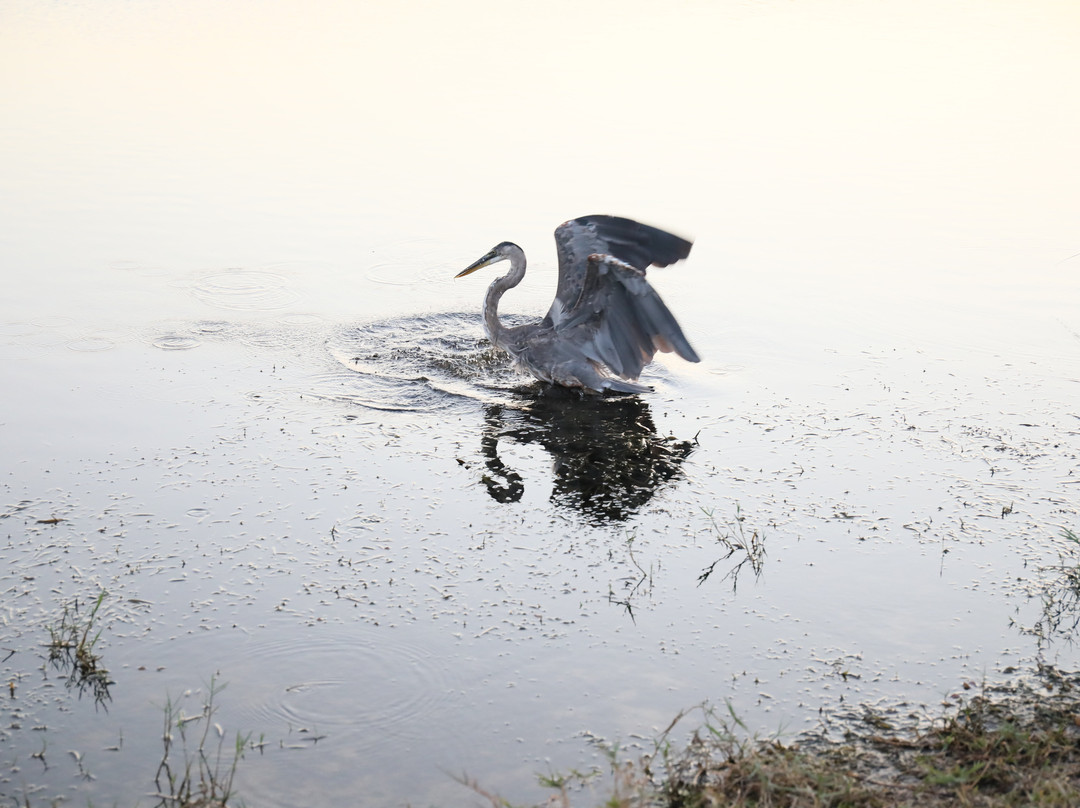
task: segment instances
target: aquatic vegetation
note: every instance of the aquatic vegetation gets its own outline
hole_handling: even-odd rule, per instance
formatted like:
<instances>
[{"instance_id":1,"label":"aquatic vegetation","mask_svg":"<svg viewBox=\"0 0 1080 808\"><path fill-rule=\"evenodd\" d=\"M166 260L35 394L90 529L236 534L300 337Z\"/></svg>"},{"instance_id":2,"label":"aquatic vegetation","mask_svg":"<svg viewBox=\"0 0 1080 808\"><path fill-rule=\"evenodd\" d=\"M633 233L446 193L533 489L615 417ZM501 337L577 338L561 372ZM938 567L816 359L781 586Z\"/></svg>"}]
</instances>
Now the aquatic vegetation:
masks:
<instances>
[{"instance_id":1,"label":"aquatic vegetation","mask_svg":"<svg viewBox=\"0 0 1080 808\"><path fill-rule=\"evenodd\" d=\"M1059 563L1042 569L1043 573L1049 573L1049 578L1041 582L1031 596L1041 599L1041 611L1036 623L1024 631L1036 637L1041 651L1054 638L1063 639L1067 642L1073 642L1080 624L1080 535L1066 528L1062 532L1057 551Z\"/></svg>"},{"instance_id":2,"label":"aquatic vegetation","mask_svg":"<svg viewBox=\"0 0 1080 808\"><path fill-rule=\"evenodd\" d=\"M624 585L624 590L619 598L609 584L608 602L623 607L635 624L633 597L639 593L647 596L651 593L653 582L654 568L651 562L648 571L643 567L634 555L633 546L636 537L632 534L628 534L626 538L626 547L628 558L636 571L623 581Z\"/></svg>"},{"instance_id":3,"label":"aquatic vegetation","mask_svg":"<svg viewBox=\"0 0 1080 808\"><path fill-rule=\"evenodd\" d=\"M108 592L101 590L88 614L82 616L78 599L64 605L59 622L54 626L49 626L50 641L47 645L50 663L67 678L66 683L69 688L75 688L80 695L90 689L97 704L103 704L110 699L109 687L112 683L108 672L101 664L101 655L95 651L101 636L101 629L98 625L98 615Z\"/></svg>"},{"instance_id":4,"label":"aquatic vegetation","mask_svg":"<svg viewBox=\"0 0 1080 808\"><path fill-rule=\"evenodd\" d=\"M211 677L199 712L189 715L184 712L182 704L169 698L164 708L163 754L155 776L159 808L226 808L233 797L233 782L239 762L251 741L251 735L237 734L231 750L225 746L225 731L214 719L217 710L216 699L225 686Z\"/></svg>"},{"instance_id":5,"label":"aquatic vegetation","mask_svg":"<svg viewBox=\"0 0 1080 808\"><path fill-rule=\"evenodd\" d=\"M1080 803L1080 728L1080 676L1043 667L1034 681L978 688L971 682L963 683L964 694L951 697L944 714L927 725L893 726L866 716L856 717L839 743L811 733L786 743L779 734L763 738L753 735L729 704L724 712L707 704L679 713L655 739L653 751L634 760L625 758L617 744L605 747L610 779L600 769L540 774L539 784L553 792L543 805L570 808L574 805L622 808L942 808L950 806L1066 808ZM488 800L494 808L506 808L512 804L466 776L457 780ZM686 743L676 742L674 732L689 716L700 714L701 722Z\"/></svg>"},{"instance_id":6,"label":"aquatic vegetation","mask_svg":"<svg viewBox=\"0 0 1080 808\"><path fill-rule=\"evenodd\" d=\"M839 766L831 757L782 742L779 735L764 739L747 735L747 728L728 704L728 716L723 716L709 705L703 705L704 723L685 747L674 747L669 738L673 729L686 715L680 713L657 742L658 754L642 764L645 771L660 778L656 788L662 800L659 804L676 808L697 808L707 806L809 808L844 806L875 808L889 804L871 787Z\"/></svg>"},{"instance_id":7,"label":"aquatic vegetation","mask_svg":"<svg viewBox=\"0 0 1080 808\"><path fill-rule=\"evenodd\" d=\"M755 529L747 530L743 513L740 507L737 503L735 516L729 521L722 524L718 523L714 511L702 508L709 521L717 542L725 549L726 553L703 570L698 579L699 587L713 574L717 565L734 557L736 561L720 581L730 581L734 592L737 588L738 579L742 569L748 565L756 580L763 572L766 553L764 541L764 534Z\"/></svg>"},{"instance_id":8,"label":"aquatic vegetation","mask_svg":"<svg viewBox=\"0 0 1080 808\"><path fill-rule=\"evenodd\" d=\"M620 748L615 745L603 749L609 763L610 780L605 779L603 771L596 766L585 772L574 769L567 772L551 772L537 776L539 785L554 792L543 804L547 808L573 808L574 796L587 791L590 797L606 793L606 798L600 803L589 803L611 808L662 808L664 804L662 797L653 786L647 771L632 761L620 758ZM453 778L487 800L493 808L514 808L514 804L482 786L476 779L464 774Z\"/></svg>"}]
</instances>

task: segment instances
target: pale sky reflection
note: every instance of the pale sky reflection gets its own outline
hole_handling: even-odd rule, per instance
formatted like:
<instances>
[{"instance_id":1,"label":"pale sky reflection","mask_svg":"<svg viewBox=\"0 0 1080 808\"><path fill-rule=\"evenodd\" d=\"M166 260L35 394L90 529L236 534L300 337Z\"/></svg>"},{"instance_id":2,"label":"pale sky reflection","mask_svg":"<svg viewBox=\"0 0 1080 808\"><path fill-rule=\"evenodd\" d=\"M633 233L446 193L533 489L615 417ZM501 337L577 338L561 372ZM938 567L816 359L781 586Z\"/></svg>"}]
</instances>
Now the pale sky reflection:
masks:
<instances>
[{"instance_id":1,"label":"pale sky reflection","mask_svg":"<svg viewBox=\"0 0 1080 808\"><path fill-rule=\"evenodd\" d=\"M122 242L192 260L273 260L311 249L330 261L355 251L375 234L461 240L464 257L504 237L550 249L550 231L562 219L594 210L629 214L697 237L697 259L728 270L698 272L697 287L723 273L723 291L759 294L780 284L808 293L907 295L913 283L934 287L937 295L1009 294L1018 277L1063 280L1055 265L1080 249L1074 223L1080 219L1079 99L1078 12L1072 3L822 3L547 3L542 6L490 3L319 4L316 8L292 3L83 4L44 16L12 3L0 28L0 100L6 121L0 145L13 159L0 203L12 233L44 234L59 227L77 254L107 256Z\"/></svg>"}]
</instances>

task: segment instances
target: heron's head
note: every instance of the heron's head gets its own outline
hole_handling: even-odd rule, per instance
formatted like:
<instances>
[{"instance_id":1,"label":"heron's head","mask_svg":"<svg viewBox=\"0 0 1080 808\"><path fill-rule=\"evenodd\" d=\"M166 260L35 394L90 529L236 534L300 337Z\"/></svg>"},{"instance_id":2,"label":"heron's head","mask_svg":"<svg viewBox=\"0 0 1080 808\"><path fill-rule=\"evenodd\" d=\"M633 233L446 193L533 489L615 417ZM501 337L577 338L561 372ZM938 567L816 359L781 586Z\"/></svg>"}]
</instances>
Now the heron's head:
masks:
<instances>
[{"instance_id":1,"label":"heron's head","mask_svg":"<svg viewBox=\"0 0 1080 808\"><path fill-rule=\"evenodd\" d=\"M459 278L470 274L484 267L506 260L510 260L515 252L524 256L520 247L513 243L504 241L497 245L491 250L479 259L457 274L454 278Z\"/></svg>"}]
</instances>

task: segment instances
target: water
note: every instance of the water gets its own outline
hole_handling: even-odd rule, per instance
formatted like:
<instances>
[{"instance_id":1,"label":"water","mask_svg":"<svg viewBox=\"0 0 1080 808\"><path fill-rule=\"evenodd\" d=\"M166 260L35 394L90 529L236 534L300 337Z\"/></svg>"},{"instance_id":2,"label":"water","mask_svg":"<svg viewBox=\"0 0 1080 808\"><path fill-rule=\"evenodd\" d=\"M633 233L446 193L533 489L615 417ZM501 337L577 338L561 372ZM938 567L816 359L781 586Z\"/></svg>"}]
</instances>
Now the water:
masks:
<instances>
[{"instance_id":1,"label":"water","mask_svg":"<svg viewBox=\"0 0 1080 808\"><path fill-rule=\"evenodd\" d=\"M212 676L224 684L216 722L264 741L240 763L235 787L249 805L471 805L477 797L449 776L462 772L517 803L542 798L534 773L604 765L603 741L641 747L683 707L726 700L756 732L824 727L856 705L906 702L930 712L959 685L1044 659L1075 666L1071 610L1042 609L1046 593L1069 597L1052 568L1077 522L1080 218L1077 14L1069 3L874 3L549 4L536 11L480 2L460 6L255 3L124 4L102 1L46 8L14 1L0 11L1 154L0 220L3 495L0 503L0 668L14 687L0 728L0 797L152 805L166 699L196 713ZM556 280L551 230L566 218L595 211L632 216L696 239L688 262L650 273L704 362L660 361L645 372L654 394L631 400L576 401L514 376L484 341L478 313L486 281L451 276L503 238L524 246L530 276L504 300L511 319L545 312ZM44 647L66 604L86 611L103 588L98 649L113 681L102 703L66 683Z\"/></svg>"}]
</instances>

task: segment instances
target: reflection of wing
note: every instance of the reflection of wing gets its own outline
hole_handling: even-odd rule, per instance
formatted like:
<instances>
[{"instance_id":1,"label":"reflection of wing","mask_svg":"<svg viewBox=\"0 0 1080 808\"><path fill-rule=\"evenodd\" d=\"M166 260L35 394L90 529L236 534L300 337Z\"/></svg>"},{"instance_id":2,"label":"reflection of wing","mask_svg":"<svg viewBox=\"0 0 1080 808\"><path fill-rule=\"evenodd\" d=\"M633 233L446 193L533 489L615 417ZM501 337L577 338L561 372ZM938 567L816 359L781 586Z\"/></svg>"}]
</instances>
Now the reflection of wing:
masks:
<instances>
[{"instance_id":1,"label":"reflection of wing","mask_svg":"<svg viewBox=\"0 0 1080 808\"><path fill-rule=\"evenodd\" d=\"M659 229L624 218L604 215L591 215L568 221L558 227L555 232L559 266L559 276L556 296L547 318L556 326L579 300L586 277L589 257L594 254L609 255L622 261L644 274L649 265L666 266L687 257L692 246L690 242Z\"/></svg>"},{"instance_id":2,"label":"reflection of wing","mask_svg":"<svg viewBox=\"0 0 1080 808\"><path fill-rule=\"evenodd\" d=\"M562 323L556 324L555 331L578 346L590 361L603 363L620 378L635 380L657 351L674 352L687 361L699 362L699 357L688 342L673 315L646 279L643 271L610 255L594 254L588 257L586 274L578 299L564 315Z\"/></svg>"}]
</instances>

